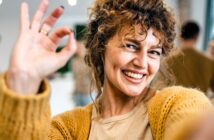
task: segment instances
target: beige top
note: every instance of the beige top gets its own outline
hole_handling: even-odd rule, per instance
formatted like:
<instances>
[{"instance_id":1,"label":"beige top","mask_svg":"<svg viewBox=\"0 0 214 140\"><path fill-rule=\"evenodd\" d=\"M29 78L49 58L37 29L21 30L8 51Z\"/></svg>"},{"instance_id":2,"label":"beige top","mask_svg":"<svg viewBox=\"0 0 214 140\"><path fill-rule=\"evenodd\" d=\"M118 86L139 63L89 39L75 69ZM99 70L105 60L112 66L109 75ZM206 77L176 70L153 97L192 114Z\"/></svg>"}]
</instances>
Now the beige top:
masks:
<instances>
[{"instance_id":1,"label":"beige top","mask_svg":"<svg viewBox=\"0 0 214 140\"><path fill-rule=\"evenodd\" d=\"M149 123L148 119L148 115L144 104L143 102L138 105L130 112L123 115L115 116L110 118L104 119L96 119L97 115L96 109L93 105L92 118L92 124L89 137L89 140L153 140Z\"/></svg>"}]
</instances>

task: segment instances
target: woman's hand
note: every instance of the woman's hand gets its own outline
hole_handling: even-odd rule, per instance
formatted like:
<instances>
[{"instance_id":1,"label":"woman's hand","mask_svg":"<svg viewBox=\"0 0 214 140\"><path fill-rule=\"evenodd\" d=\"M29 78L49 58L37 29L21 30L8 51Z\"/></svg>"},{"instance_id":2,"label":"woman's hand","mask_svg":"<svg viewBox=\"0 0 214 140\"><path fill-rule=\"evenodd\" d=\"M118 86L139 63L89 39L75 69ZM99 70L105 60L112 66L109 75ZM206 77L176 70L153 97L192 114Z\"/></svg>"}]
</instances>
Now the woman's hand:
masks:
<instances>
[{"instance_id":1,"label":"woman's hand","mask_svg":"<svg viewBox=\"0 0 214 140\"><path fill-rule=\"evenodd\" d=\"M6 81L9 88L21 94L37 93L41 82L43 79L57 70L65 64L71 56L75 53L76 49L76 44L73 33L68 27L59 28L50 35L48 35L52 28L55 23L63 13L64 9L63 7L57 7L42 23L42 18L46 11L48 6L48 0L42 0L40 5L33 18L31 23L29 22L28 7L27 3L22 3L21 7L20 26L20 33L17 41L11 55L9 66L6 78ZM55 51L60 40L66 36L68 36L68 40L66 45L61 52L57 53Z\"/></svg>"}]
</instances>

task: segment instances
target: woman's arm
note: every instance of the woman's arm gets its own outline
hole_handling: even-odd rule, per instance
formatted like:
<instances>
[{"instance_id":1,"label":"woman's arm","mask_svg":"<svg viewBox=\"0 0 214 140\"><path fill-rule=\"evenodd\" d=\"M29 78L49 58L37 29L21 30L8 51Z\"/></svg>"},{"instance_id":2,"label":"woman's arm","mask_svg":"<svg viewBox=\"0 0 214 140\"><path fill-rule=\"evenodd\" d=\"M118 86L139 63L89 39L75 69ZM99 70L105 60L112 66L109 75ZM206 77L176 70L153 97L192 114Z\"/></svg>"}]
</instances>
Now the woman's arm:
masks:
<instances>
[{"instance_id":1,"label":"woman's arm","mask_svg":"<svg viewBox=\"0 0 214 140\"><path fill-rule=\"evenodd\" d=\"M50 124L49 92L50 92L48 84L44 79L49 75L54 72L66 63L66 62L74 53L76 49L76 43L73 34L68 27L62 27L57 29L50 34L48 34L52 29L53 26L62 14L64 10L64 8L60 6L57 8L43 21L42 18L46 11L48 6L48 0L42 0L39 7L31 21L29 21L28 8L27 3L22 3L21 7L20 24L20 32L12 52L9 65L7 72L0 77L0 139L11 140L26 140L30 139L43 140L48 139L48 135L50 132ZM61 52L57 53L55 51L60 40L67 35L69 37L66 45Z\"/></svg>"},{"instance_id":2,"label":"woman's arm","mask_svg":"<svg viewBox=\"0 0 214 140\"><path fill-rule=\"evenodd\" d=\"M41 85L41 93L37 95L30 95L26 96L22 95L19 95L15 92L7 87L5 78L6 74L4 74L0 76L0 139L3 140L30 140L34 139L39 140L43 140L47 139L47 136L49 132L50 122L50 115L49 98L49 94L50 90L47 81L43 81Z\"/></svg>"}]
</instances>

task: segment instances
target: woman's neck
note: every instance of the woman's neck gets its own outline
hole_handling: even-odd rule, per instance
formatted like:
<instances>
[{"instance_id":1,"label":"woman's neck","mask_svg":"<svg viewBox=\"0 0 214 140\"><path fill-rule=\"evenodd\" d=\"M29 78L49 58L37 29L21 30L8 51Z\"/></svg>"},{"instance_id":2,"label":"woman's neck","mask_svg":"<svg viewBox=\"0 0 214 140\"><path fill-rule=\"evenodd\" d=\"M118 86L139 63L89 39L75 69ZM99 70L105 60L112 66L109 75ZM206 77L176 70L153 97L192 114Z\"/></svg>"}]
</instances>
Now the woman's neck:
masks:
<instances>
[{"instance_id":1,"label":"woman's neck","mask_svg":"<svg viewBox=\"0 0 214 140\"><path fill-rule=\"evenodd\" d=\"M141 96L134 97L130 97L120 92L119 91L119 90L108 88L103 88L103 93L101 98L102 108L102 112L101 114L102 118L107 118L120 115L125 114L129 112L139 103L140 97Z\"/></svg>"}]
</instances>

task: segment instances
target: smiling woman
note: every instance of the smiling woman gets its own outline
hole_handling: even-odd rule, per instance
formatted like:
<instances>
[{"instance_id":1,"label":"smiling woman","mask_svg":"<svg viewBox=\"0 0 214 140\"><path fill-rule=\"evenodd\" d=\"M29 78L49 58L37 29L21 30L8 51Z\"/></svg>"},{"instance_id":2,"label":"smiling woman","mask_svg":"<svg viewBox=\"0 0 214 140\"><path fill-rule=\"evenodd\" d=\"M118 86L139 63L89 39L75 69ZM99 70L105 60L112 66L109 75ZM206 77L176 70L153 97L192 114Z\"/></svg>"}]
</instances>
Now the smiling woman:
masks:
<instances>
[{"instance_id":1,"label":"smiling woman","mask_svg":"<svg viewBox=\"0 0 214 140\"><path fill-rule=\"evenodd\" d=\"M159 68L161 55L162 53L162 48L155 47L160 43L158 38L154 36L154 31L152 28L148 30L148 33L145 38L145 34L141 35L139 34L134 37L130 39L127 37L123 40L121 38L128 34L130 29L122 29L121 32L109 40L105 54L104 59L105 63L104 64L105 78L103 87L106 89L118 89L121 93L116 94L124 94L128 96L136 96L140 95L143 91L149 84L158 70ZM140 31L140 26L136 26L136 31ZM114 93L110 91L106 91L106 93L110 93Z\"/></svg>"},{"instance_id":2,"label":"smiling woman","mask_svg":"<svg viewBox=\"0 0 214 140\"><path fill-rule=\"evenodd\" d=\"M154 91L150 92L150 84L159 69L161 58L168 54L173 47L173 41L175 37L175 23L172 15L162 0L96 0L91 8L86 45L88 51L85 59L87 64L92 70L98 94L93 104L64 113L54 117L50 123L49 105L48 102L50 91L47 81L43 80L50 74L63 66L66 62L76 51L76 43L72 33L68 27L62 27L47 35L52 29L54 24L62 14L64 10L63 7L57 7L44 21L42 18L46 11L48 6L48 0L42 0L42 1L32 21L28 21L28 5L24 2L21 7L20 29L20 33L12 53L9 66L7 72L0 77L0 138L10 140L15 139L19 140L28 139L44 140L45 139L55 140L74 139L82 140L107 139L109 140L114 139L121 140L128 139L137 140L141 139L150 140L166 140L168 135L170 140L179 140L183 138L177 136L185 125L185 117L189 114L188 110L183 112L183 108L187 109L192 108L191 116L198 115L202 112L206 111L211 105L207 98L201 93L193 89L189 90L181 87L171 87L158 92ZM64 36L68 36L67 46L57 53L55 51L59 42ZM180 129L170 133L171 126L167 122L179 122L183 122L179 126ZM182 117L174 121L171 116L174 116L175 112Z\"/></svg>"}]
</instances>

